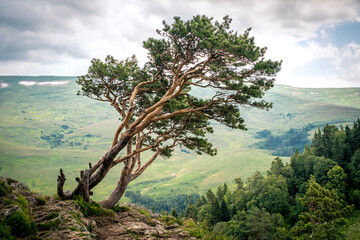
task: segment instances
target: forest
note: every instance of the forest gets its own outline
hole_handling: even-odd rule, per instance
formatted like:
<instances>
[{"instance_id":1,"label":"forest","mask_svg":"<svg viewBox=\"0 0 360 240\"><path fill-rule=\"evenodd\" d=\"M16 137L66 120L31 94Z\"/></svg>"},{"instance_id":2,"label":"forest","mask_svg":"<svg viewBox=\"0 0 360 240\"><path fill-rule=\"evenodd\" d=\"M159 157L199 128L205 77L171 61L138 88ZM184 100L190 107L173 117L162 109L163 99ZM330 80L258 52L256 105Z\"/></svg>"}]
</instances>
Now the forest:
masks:
<instances>
[{"instance_id":1,"label":"forest","mask_svg":"<svg viewBox=\"0 0 360 240\"><path fill-rule=\"evenodd\" d=\"M266 176L256 172L244 182L240 177L235 179L236 189L229 189L226 183L217 187L216 192L210 189L201 197L194 195L188 197L186 209L179 211L179 206L184 204L184 196L179 198L181 204L169 198L167 207L165 198L157 202L151 199L143 198L138 194L130 192L126 195L135 202L144 204L150 208L158 207L154 210L169 210L169 206L173 206L171 213L174 217L192 219L197 223L199 234L207 234L215 239L344 239L346 234L359 234L354 231L350 233L348 229L351 221L359 218L360 188L360 118L352 126L340 127L329 125L316 131L310 145L305 145L302 154L296 149L289 162L284 164L281 158L277 157L271 164Z\"/></svg>"}]
</instances>

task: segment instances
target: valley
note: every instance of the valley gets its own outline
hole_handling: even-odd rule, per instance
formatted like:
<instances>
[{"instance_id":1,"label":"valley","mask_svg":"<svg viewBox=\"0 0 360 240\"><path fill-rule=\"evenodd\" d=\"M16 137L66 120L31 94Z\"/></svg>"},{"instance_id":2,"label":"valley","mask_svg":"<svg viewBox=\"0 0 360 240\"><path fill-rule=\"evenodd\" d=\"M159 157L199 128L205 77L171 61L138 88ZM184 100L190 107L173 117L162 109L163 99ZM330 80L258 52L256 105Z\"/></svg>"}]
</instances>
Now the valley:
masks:
<instances>
[{"instance_id":1,"label":"valley","mask_svg":"<svg viewBox=\"0 0 360 240\"><path fill-rule=\"evenodd\" d=\"M0 81L0 174L26 183L32 190L46 194L56 194L56 181L59 169L63 168L68 179L65 187L73 187L80 170L86 168L89 162L95 163L109 147L115 129L118 123L117 114L107 103L98 102L76 94L79 89L75 82L76 77L65 77L47 76L37 77L15 76L1 76ZM277 85L266 93L264 99L273 102L273 108L268 111L253 109L242 109L241 113L249 130L245 131L232 130L216 124L212 124L215 131L208 139L218 148L218 154L213 157L193 153L185 149L177 149L170 159L159 158L145 171L143 175L129 185L129 191L139 191L145 196L157 197L180 193L188 194L195 193L202 194L207 190L225 182L234 187L233 179L239 177L245 180L256 171L264 173L268 170L271 162L276 157L271 150L257 148L255 144L262 140L256 137L258 131L269 130L274 136L284 134L292 128L299 129L308 124L314 126L309 130L307 139L311 139L314 130L328 123L344 126L353 122L360 117L360 88L326 89L305 89L281 85ZM101 184L94 189L94 199L99 200L107 196L113 189L117 181L121 168L111 171ZM195 94L206 97L206 92L193 89ZM289 157L280 157L286 162ZM129 201L125 198L121 201ZM24 82L29 84L18 84Z\"/></svg>"}]
</instances>

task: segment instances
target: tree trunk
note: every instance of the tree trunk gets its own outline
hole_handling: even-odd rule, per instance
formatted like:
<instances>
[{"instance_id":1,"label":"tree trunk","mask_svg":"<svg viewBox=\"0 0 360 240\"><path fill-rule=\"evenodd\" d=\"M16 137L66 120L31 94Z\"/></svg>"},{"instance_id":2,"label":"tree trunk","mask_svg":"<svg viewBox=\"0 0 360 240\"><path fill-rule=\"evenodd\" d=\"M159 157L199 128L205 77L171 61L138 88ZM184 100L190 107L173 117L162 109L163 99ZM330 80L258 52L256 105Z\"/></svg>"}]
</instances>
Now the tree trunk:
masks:
<instances>
[{"instance_id":1,"label":"tree trunk","mask_svg":"<svg viewBox=\"0 0 360 240\"><path fill-rule=\"evenodd\" d=\"M110 196L98 203L104 208L109 209L115 206L121 198L125 192L128 184L129 184L131 175L128 172L128 170L126 166L125 165L122 171L121 176L114 191L110 194Z\"/></svg>"},{"instance_id":2,"label":"tree trunk","mask_svg":"<svg viewBox=\"0 0 360 240\"><path fill-rule=\"evenodd\" d=\"M81 171L81 178L76 178L78 184L72 192L62 190L66 180L65 174L64 174L62 169L60 169L60 174L58 177L57 191L59 196L63 199L71 199L74 195L81 194L86 201L90 201L90 190L95 187L99 183L100 183L107 174L110 169L111 169L113 161L116 157L119 152L125 147L131 138L131 134L135 131L133 130L127 132L119 141L116 145L115 145L105 154L104 159L101 165L97 171L93 172L91 169L87 171L87 175L86 177L87 179L84 183L80 180L83 178L84 171ZM125 188L128 184L127 182Z\"/></svg>"}]
</instances>

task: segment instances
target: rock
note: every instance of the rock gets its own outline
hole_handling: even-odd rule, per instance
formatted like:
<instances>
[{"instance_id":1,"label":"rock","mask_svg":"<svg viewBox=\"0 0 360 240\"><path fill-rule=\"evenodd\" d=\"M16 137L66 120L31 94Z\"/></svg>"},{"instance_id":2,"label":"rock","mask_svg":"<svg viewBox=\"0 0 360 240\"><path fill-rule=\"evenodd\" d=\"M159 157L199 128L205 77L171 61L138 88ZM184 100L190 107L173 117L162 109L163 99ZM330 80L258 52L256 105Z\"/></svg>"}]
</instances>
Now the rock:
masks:
<instances>
[{"instance_id":1,"label":"rock","mask_svg":"<svg viewBox=\"0 0 360 240\"><path fill-rule=\"evenodd\" d=\"M181 229L178 223L173 223L169 225L161 221L162 215L150 211L143 207L132 204L125 205L130 209L128 211L117 213L113 216L106 215L100 216L84 217L79 206L74 201L70 200L64 201L48 197L46 202L42 205L38 205L39 194L33 193L23 184L11 179L4 178L0 176L0 180L6 181L13 189L12 193L7 194L6 198L15 203L18 195L24 196L29 203L29 207L28 211L38 227L38 232L37 236L42 239L62 240L93 239L107 240L118 239L178 239L192 239L188 233ZM4 201L0 201L0 220L11 215L17 211L22 211L18 205L10 205Z\"/></svg>"},{"instance_id":2,"label":"rock","mask_svg":"<svg viewBox=\"0 0 360 240\"><path fill-rule=\"evenodd\" d=\"M20 211L18 210L22 211L20 207L18 205L14 205L14 206L8 209L5 209L2 213L1 215L5 218L6 217L10 216L17 211Z\"/></svg>"}]
</instances>

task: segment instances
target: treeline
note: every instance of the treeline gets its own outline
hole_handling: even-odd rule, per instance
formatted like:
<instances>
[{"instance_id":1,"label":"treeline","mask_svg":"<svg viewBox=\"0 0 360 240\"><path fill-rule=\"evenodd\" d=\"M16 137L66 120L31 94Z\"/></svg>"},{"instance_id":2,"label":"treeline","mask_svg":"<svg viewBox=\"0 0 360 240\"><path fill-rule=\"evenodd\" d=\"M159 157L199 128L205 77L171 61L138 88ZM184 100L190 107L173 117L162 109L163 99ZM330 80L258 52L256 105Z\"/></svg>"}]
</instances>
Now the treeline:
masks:
<instances>
[{"instance_id":1,"label":"treeline","mask_svg":"<svg viewBox=\"0 0 360 240\"><path fill-rule=\"evenodd\" d=\"M156 199L146 196L142 196L140 192L138 191L126 191L125 196L129 198L131 202L136 204L145 206L146 208L156 212L169 212L173 209L177 212L182 213L190 203L193 204L201 197L197 194L192 194L189 196L185 194L174 195L166 197L167 198Z\"/></svg>"},{"instance_id":2,"label":"treeline","mask_svg":"<svg viewBox=\"0 0 360 240\"><path fill-rule=\"evenodd\" d=\"M345 226L348 222L347 218L352 210L359 209L360 197L360 119L351 127L339 128L328 124L322 129L317 131L310 146L306 145L302 154L296 149L289 163L284 164L280 158L276 158L272 163L266 177L257 172L244 183L240 178L235 179L236 189L229 190L226 184L219 186L215 192L209 190L193 204L190 201L183 216L196 220L199 226L207 226L207 230L220 239L344 239L343 232ZM172 216L178 216L177 212L173 209Z\"/></svg>"},{"instance_id":3,"label":"treeline","mask_svg":"<svg viewBox=\"0 0 360 240\"><path fill-rule=\"evenodd\" d=\"M270 131L266 129L262 131L256 132L255 137L263 140L253 145L256 147L262 149L272 150L272 154L276 156L291 156L297 148L301 152L303 151L306 144L310 144L309 135L310 130L317 126L313 124L309 124L304 127L297 129L291 128L283 134L277 135L273 135Z\"/></svg>"}]
</instances>

